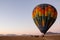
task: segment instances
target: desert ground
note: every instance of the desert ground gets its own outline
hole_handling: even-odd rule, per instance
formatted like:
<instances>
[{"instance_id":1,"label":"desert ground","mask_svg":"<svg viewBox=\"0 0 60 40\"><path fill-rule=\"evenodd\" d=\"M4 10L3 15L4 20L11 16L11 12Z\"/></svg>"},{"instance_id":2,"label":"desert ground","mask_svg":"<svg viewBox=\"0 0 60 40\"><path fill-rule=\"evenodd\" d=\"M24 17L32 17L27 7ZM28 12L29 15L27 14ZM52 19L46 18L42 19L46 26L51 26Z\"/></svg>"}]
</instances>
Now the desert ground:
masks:
<instances>
[{"instance_id":1,"label":"desert ground","mask_svg":"<svg viewBox=\"0 0 60 40\"><path fill-rule=\"evenodd\" d=\"M48 35L43 36L45 37L37 35L23 36L0 36L0 40L60 40L60 34L56 35L58 34L52 34Z\"/></svg>"}]
</instances>

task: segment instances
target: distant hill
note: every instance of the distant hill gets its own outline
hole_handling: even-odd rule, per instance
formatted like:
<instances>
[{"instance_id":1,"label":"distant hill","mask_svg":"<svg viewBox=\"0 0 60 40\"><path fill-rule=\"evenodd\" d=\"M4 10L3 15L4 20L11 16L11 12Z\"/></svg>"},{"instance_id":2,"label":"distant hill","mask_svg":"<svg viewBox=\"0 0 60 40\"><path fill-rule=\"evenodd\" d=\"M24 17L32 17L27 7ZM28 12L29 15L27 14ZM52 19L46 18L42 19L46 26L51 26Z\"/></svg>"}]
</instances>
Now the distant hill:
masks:
<instances>
[{"instance_id":1,"label":"distant hill","mask_svg":"<svg viewBox=\"0 0 60 40\"><path fill-rule=\"evenodd\" d=\"M6 36L18 36L15 34L6 34Z\"/></svg>"},{"instance_id":2,"label":"distant hill","mask_svg":"<svg viewBox=\"0 0 60 40\"><path fill-rule=\"evenodd\" d=\"M60 34L60 33L48 32L45 34Z\"/></svg>"},{"instance_id":3,"label":"distant hill","mask_svg":"<svg viewBox=\"0 0 60 40\"><path fill-rule=\"evenodd\" d=\"M0 34L0 36L5 36L2 34Z\"/></svg>"},{"instance_id":4,"label":"distant hill","mask_svg":"<svg viewBox=\"0 0 60 40\"><path fill-rule=\"evenodd\" d=\"M18 36L15 34L0 34L0 36Z\"/></svg>"},{"instance_id":5,"label":"distant hill","mask_svg":"<svg viewBox=\"0 0 60 40\"><path fill-rule=\"evenodd\" d=\"M51 36L54 35L52 36L60 35L60 33L48 32L44 35L47 36Z\"/></svg>"}]
</instances>

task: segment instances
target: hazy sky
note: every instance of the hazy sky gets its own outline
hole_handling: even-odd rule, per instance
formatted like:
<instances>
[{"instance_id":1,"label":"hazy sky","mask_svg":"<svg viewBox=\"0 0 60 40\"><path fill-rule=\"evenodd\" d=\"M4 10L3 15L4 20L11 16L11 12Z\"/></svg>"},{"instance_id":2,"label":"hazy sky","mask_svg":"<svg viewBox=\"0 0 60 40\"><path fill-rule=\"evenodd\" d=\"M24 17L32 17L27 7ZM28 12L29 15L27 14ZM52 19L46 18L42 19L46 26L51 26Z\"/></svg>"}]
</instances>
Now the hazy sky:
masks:
<instances>
[{"instance_id":1,"label":"hazy sky","mask_svg":"<svg viewBox=\"0 0 60 40\"><path fill-rule=\"evenodd\" d=\"M0 34L35 34L33 35L41 34L41 33L37 27L36 26L32 18L32 12L35 6L39 4L45 3L53 5L57 10L58 11L58 15L57 19L53 25L49 30L48 32L51 31L52 32L56 32L60 33L60 24L59 26L60 22L60 0L0 0Z\"/></svg>"}]
</instances>

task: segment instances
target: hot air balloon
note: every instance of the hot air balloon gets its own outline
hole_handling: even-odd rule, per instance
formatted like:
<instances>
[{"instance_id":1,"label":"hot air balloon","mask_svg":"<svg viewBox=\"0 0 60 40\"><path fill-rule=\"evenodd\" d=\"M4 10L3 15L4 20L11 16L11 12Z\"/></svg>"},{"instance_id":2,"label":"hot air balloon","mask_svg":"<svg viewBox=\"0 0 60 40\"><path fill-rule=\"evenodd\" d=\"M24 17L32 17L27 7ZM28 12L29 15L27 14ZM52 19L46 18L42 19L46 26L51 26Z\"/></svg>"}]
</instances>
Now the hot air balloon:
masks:
<instances>
[{"instance_id":1,"label":"hot air balloon","mask_svg":"<svg viewBox=\"0 0 60 40\"><path fill-rule=\"evenodd\" d=\"M54 6L53 6L49 4L40 4L38 5L34 8L32 13L32 17L35 23L40 31L45 34L48 30L53 24L55 21L57 17L57 11Z\"/></svg>"}]
</instances>

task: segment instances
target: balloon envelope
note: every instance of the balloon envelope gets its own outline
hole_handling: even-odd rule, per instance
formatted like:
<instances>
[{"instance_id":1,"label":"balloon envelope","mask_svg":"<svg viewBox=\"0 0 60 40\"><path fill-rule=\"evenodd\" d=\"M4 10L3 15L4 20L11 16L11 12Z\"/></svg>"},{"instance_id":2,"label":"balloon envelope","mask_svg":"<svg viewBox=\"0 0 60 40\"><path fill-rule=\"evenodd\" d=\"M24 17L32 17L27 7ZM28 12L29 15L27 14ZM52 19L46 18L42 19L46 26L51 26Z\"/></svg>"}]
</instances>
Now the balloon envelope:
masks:
<instances>
[{"instance_id":1,"label":"balloon envelope","mask_svg":"<svg viewBox=\"0 0 60 40\"><path fill-rule=\"evenodd\" d=\"M55 21L57 17L57 12L55 8L56 7L51 6L53 5L47 4L41 4L39 5L38 5L34 8L32 13L32 17L35 23L41 32L45 34L47 31Z\"/></svg>"}]
</instances>

